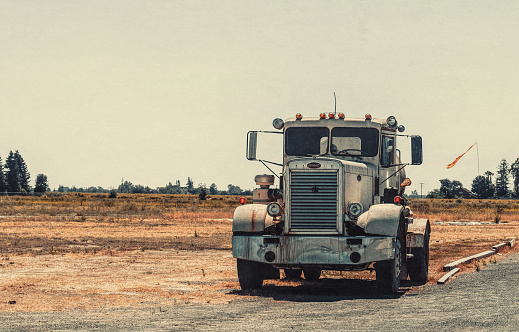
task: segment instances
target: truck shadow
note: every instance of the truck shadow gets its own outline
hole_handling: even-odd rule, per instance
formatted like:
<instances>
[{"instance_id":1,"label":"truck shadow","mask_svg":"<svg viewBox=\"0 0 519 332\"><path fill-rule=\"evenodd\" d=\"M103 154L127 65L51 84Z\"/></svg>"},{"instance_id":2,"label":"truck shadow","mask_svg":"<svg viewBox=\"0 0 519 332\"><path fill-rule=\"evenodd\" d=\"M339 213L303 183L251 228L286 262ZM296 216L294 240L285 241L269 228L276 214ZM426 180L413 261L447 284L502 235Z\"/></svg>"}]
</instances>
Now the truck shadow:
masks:
<instances>
[{"instance_id":1,"label":"truck shadow","mask_svg":"<svg viewBox=\"0 0 519 332\"><path fill-rule=\"evenodd\" d=\"M424 284L408 281L402 281L400 289L397 294L384 294L379 291L374 280L346 279L331 279L323 278L318 281L313 282L302 279L297 280L300 284L296 285L292 284L294 280L284 279L278 281L274 284L270 283L264 284L262 288L257 290L232 290L230 294L268 298L278 301L307 302L334 302L347 300L366 299L397 299Z\"/></svg>"}]
</instances>

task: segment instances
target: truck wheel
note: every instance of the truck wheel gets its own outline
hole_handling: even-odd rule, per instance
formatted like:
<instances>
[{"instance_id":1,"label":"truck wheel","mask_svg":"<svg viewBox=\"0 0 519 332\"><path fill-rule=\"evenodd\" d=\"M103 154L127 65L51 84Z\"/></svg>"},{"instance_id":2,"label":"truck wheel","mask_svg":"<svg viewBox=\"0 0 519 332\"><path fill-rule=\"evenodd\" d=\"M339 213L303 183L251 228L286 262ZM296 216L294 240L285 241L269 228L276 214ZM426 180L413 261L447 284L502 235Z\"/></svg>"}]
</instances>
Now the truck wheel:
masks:
<instances>
[{"instance_id":1,"label":"truck wheel","mask_svg":"<svg viewBox=\"0 0 519 332\"><path fill-rule=\"evenodd\" d=\"M290 279L294 279L301 278L302 272L302 270L300 269L284 269L284 271L286 278Z\"/></svg>"},{"instance_id":2,"label":"truck wheel","mask_svg":"<svg viewBox=\"0 0 519 332\"><path fill-rule=\"evenodd\" d=\"M303 268L303 271L305 279L311 281L315 281L319 280L321 273L321 268L315 267L312 267L308 268Z\"/></svg>"},{"instance_id":3,"label":"truck wheel","mask_svg":"<svg viewBox=\"0 0 519 332\"><path fill-rule=\"evenodd\" d=\"M376 278L377 286L380 292L388 294L395 294L398 292L400 285L400 279L402 263L401 241L400 236L397 236L396 243L395 257L393 259L386 261L380 261L375 264Z\"/></svg>"},{"instance_id":4,"label":"truck wheel","mask_svg":"<svg viewBox=\"0 0 519 332\"><path fill-rule=\"evenodd\" d=\"M409 272L409 276L411 281L422 282L427 282L428 278L429 252L429 241L430 235L427 229L424 235L424 248L413 248L412 252L414 256L410 261L408 266Z\"/></svg>"},{"instance_id":5,"label":"truck wheel","mask_svg":"<svg viewBox=\"0 0 519 332\"><path fill-rule=\"evenodd\" d=\"M237 269L240 286L242 290L253 289L258 289L262 287L263 282L265 274L265 265L262 263L240 259L237 259Z\"/></svg>"}]
</instances>

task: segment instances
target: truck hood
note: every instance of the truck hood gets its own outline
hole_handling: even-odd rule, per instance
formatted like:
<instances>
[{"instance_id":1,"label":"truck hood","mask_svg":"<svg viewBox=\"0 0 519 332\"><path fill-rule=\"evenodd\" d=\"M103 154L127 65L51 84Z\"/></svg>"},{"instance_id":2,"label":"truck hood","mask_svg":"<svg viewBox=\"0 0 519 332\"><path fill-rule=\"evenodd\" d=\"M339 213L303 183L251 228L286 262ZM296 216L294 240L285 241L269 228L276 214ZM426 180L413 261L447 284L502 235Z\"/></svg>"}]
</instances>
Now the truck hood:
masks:
<instances>
[{"instance_id":1,"label":"truck hood","mask_svg":"<svg viewBox=\"0 0 519 332\"><path fill-rule=\"evenodd\" d=\"M377 166L367 163L361 161L357 161L334 159L325 157L321 157L313 158L309 157L307 158L302 158L294 159L288 162L287 166L291 169L310 170L314 170L318 163L320 165L317 169L337 169L338 164L342 165L345 173L349 173L356 174L363 176L367 176L374 177L377 170Z\"/></svg>"}]
</instances>

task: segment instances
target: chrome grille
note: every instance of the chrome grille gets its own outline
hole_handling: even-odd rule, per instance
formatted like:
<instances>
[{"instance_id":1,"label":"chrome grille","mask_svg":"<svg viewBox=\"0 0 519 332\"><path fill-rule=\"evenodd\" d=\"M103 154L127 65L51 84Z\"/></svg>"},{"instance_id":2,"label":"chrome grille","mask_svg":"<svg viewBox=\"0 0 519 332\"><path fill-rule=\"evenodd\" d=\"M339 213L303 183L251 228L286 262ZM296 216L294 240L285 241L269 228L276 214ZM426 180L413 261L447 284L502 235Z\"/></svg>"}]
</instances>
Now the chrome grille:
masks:
<instances>
[{"instance_id":1,"label":"chrome grille","mask_svg":"<svg viewBox=\"0 0 519 332\"><path fill-rule=\"evenodd\" d=\"M290 219L292 231L307 230L337 230L337 187L338 177L337 172L291 172L290 185Z\"/></svg>"}]
</instances>

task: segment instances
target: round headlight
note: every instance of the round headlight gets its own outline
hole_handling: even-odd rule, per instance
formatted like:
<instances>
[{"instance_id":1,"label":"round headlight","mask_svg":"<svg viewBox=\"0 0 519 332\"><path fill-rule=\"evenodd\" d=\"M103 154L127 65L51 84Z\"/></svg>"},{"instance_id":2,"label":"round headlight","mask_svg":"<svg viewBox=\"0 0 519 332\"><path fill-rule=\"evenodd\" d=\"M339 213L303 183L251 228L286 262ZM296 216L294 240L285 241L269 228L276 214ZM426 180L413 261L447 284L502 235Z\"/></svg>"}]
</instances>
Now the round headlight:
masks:
<instances>
[{"instance_id":1,"label":"round headlight","mask_svg":"<svg viewBox=\"0 0 519 332\"><path fill-rule=\"evenodd\" d=\"M281 215L282 214L282 210L281 206L277 203L270 203L267 207L267 212L269 215L273 217L277 217Z\"/></svg>"},{"instance_id":2,"label":"round headlight","mask_svg":"<svg viewBox=\"0 0 519 332\"><path fill-rule=\"evenodd\" d=\"M393 116L389 116L387 119L387 124L391 127L395 127L397 125L397 121L395 117Z\"/></svg>"},{"instance_id":3,"label":"round headlight","mask_svg":"<svg viewBox=\"0 0 519 332\"><path fill-rule=\"evenodd\" d=\"M362 205L359 203L350 203L348 206L348 214L352 217L356 218L359 217L362 213Z\"/></svg>"},{"instance_id":4,"label":"round headlight","mask_svg":"<svg viewBox=\"0 0 519 332\"><path fill-rule=\"evenodd\" d=\"M273 126L274 128L279 130L283 128L284 126L284 121L282 119L278 118L277 118L273 120Z\"/></svg>"}]
</instances>

